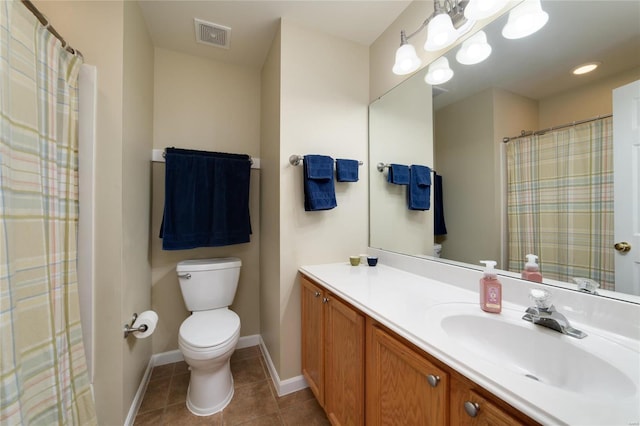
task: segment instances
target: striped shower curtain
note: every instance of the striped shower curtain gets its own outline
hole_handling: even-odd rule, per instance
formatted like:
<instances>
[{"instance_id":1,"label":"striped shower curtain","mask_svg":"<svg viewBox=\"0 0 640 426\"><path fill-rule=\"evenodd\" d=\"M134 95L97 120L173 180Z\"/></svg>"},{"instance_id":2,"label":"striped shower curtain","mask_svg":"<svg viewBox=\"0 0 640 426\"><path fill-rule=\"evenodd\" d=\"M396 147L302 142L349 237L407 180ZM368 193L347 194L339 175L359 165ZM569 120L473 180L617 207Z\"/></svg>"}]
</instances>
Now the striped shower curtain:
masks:
<instances>
[{"instance_id":1,"label":"striped shower curtain","mask_svg":"<svg viewBox=\"0 0 640 426\"><path fill-rule=\"evenodd\" d=\"M541 268L544 277L568 282L574 277L588 277L600 283L601 288L614 290L614 269L613 164L612 118L609 117L536 136L523 137L509 142L506 149L507 165L508 268L512 271L522 271L526 253L539 255Z\"/></svg>"},{"instance_id":2,"label":"striped shower curtain","mask_svg":"<svg viewBox=\"0 0 640 426\"><path fill-rule=\"evenodd\" d=\"M96 424L95 409L87 371L80 324L76 269L76 240L78 216L77 123L78 116L77 78L82 59L65 51L58 40L18 1L1 1L0 6L0 343L0 425L77 425Z\"/></svg>"}]
</instances>

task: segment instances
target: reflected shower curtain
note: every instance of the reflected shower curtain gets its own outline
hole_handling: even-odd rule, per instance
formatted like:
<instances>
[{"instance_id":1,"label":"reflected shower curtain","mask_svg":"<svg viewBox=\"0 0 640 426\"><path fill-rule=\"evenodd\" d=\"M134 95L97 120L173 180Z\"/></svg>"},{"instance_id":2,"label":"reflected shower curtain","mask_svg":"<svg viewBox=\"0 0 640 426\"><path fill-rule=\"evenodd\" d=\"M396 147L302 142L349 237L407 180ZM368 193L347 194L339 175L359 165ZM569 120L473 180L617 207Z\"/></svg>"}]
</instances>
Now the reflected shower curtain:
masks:
<instances>
[{"instance_id":1,"label":"reflected shower curtain","mask_svg":"<svg viewBox=\"0 0 640 426\"><path fill-rule=\"evenodd\" d=\"M77 139L77 78L82 59L65 51L58 40L18 1L0 2L0 356L0 425L77 425L96 424L95 408L88 378L80 325L76 269L76 236L78 216Z\"/></svg>"},{"instance_id":2,"label":"reflected shower curtain","mask_svg":"<svg viewBox=\"0 0 640 426\"><path fill-rule=\"evenodd\" d=\"M613 158L612 118L605 118L536 136L523 137L509 142L506 147L507 171L508 269L521 272L527 253L539 255L543 277L569 282L574 277L588 277L600 283L601 288L614 290L614 269Z\"/></svg>"}]
</instances>

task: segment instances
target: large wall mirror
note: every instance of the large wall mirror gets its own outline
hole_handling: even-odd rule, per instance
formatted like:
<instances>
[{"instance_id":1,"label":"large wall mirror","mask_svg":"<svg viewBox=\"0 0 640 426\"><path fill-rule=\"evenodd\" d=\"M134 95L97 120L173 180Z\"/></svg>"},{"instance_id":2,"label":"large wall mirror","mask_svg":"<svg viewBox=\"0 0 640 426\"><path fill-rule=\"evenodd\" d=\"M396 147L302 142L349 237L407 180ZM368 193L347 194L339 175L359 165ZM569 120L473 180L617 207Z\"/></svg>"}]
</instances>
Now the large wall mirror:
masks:
<instances>
[{"instance_id":1,"label":"large wall mirror","mask_svg":"<svg viewBox=\"0 0 640 426\"><path fill-rule=\"evenodd\" d=\"M475 65L460 65L455 58L457 46L445 54L454 73L451 81L432 87L424 82L425 67L370 105L370 247L480 268L479 260L495 259L502 274L519 277L526 258L519 252L514 262L514 234L512 212L507 206L513 187L507 187L509 170L523 170L523 166L510 164L510 144L520 143L522 138L515 138L505 143L504 138L557 127L578 132L577 138L594 133L592 129L581 130L579 122L596 123L597 131L613 127L613 90L640 80L640 2L633 0L584 1L580 0L542 1L543 8L549 15L549 21L540 31L526 38L514 40L504 39L500 33L507 20L507 13L483 28L493 52L485 61ZM615 256L624 256L640 269L639 235L631 235L632 250L627 254L615 250L614 209L622 209L611 199L608 215L597 215L590 211L581 220L589 221L590 235L571 235L574 224L566 222L556 233L537 223L527 225L542 228L580 245L582 240L602 240L602 251L609 252L610 272L591 275L588 269L574 269L569 275L559 279L551 273L555 266L566 261L554 243L541 243L537 253L546 284L577 288L578 278L607 283L597 290L598 294L634 301L640 301L640 279L619 279L614 270ZM442 178L444 216L448 233L434 236L433 211L411 211L407 209L403 188L386 183L386 169L381 172L375 167L379 163L420 164L432 167ZM579 190L555 182L552 186L565 188L562 196L552 197L561 211L567 198L579 197ZM592 73L576 76L571 72L579 64L598 61L600 66ZM561 158L576 145L571 141L566 149L557 148L553 157ZM533 159L538 170L548 166L541 155ZM564 166L553 166L555 178L564 178ZM566 138L555 129L538 136ZM528 203L543 211L550 208L543 201ZM607 191L613 191L613 175L608 175L611 184ZM629 192L639 184L629 182ZM586 251L576 257L590 257ZM637 163L633 179L638 179Z\"/></svg>"}]
</instances>

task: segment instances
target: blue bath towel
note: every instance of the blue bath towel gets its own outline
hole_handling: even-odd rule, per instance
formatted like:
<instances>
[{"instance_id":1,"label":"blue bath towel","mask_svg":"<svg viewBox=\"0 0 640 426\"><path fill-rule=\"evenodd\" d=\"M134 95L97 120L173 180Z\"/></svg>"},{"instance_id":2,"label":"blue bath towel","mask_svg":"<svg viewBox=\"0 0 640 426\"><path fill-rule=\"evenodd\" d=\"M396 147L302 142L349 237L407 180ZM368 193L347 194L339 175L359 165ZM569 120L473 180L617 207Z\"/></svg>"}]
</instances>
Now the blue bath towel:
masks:
<instances>
[{"instance_id":1,"label":"blue bath towel","mask_svg":"<svg viewBox=\"0 0 640 426\"><path fill-rule=\"evenodd\" d=\"M389 164L388 169L387 181L390 183L400 185L409 185L410 173L409 167L405 165L395 164Z\"/></svg>"},{"instance_id":2,"label":"blue bath towel","mask_svg":"<svg viewBox=\"0 0 640 426\"><path fill-rule=\"evenodd\" d=\"M431 169L429 167L418 165L410 165L410 182L407 188L407 194L408 208L411 210L429 210L430 206Z\"/></svg>"},{"instance_id":3,"label":"blue bath towel","mask_svg":"<svg viewBox=\"0 0 640 426\"><path fill-rule=\"evenodd\" d=\"M359 163L357 160L343 159L336 159L336 176L338 182L357 182L359 179L358 173L359 171Z\"/></svg>"},{"instance_id":4,"label":"blue bath towel","mask_svg":"<svg viewBox=\"0 0 640 426\"><path fill-rule=\"evenodd\" d=\"M305 211L315 211L332 209L337 206L333 173L334 159L328 156L316 155L305 155L303 161L304 201Z\"/></svg>"},{"instance_id":5,"label":"blue bath towel","mask_svg":"<svg viewBox=\"0 0 640 426\"><path fill-rule=\"evenodd\" d=\"M446 235L447 231L445 223L443 205L443 199L442 176L434 173L434 230L434 235Z\"/></svg>"},{"instance_id":6,"label":"blue bath towel","mask_svg":"<svg viewBox=\"0 0 640 426\"><path fill-rule=\"evenodd\" d=\"M250 157L245 155L167 148L165 158L165 200L163 220L160 231L164 250L176 250L237 244L250 242L251 229L249 211Z\"/></svg>"}]
</instances>

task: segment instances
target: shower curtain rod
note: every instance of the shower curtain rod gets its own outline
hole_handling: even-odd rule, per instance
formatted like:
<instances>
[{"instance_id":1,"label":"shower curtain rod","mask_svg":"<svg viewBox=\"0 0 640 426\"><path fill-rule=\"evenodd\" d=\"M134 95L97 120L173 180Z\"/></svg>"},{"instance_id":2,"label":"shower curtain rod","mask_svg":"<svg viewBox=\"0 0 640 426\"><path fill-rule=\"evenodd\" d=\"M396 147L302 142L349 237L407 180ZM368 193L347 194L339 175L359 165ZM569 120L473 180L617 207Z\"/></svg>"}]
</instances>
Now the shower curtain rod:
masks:
<instances>
[{"instance_id":1,"label":"shower curtain rod","mask_svg":"<svg viewBox=\"0 0 640 426\"><path fill-rule=\"evenodd\" d=\"M71 47L67 42L49 22L45 15L41 13L33 3L29 0L21 0L22 3L34 14L41 24L59 40L60 40L65 50L73 54L77 54L81 57L83 57L82 53L78 50Z\"/></svg>"},{"instance_id":2,"label":"shower curtain rod","mask_svg":"<svg viewBox=\"0 0 640 426\"><path fill-rule=\"evenodd\" d=\"M528 131L522 130L521 134L517 136L503 138L503 143L508 143L509 141L523 137L535 135L542 135L548 132L574 126L601 119L608 118L613 116L613 114L608 114L604 115L600 115L592 118L576 121L569 123L557 126L550 127L545 129L534 131Z\"/></svg>"}]
</instances>

